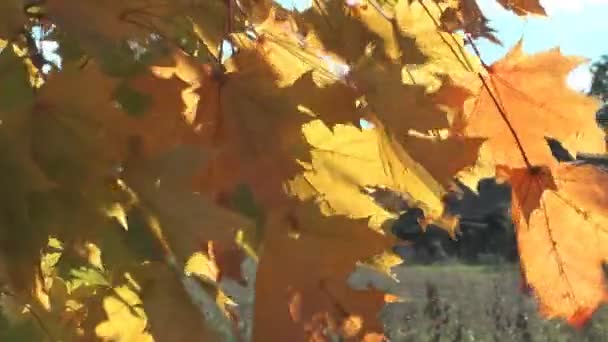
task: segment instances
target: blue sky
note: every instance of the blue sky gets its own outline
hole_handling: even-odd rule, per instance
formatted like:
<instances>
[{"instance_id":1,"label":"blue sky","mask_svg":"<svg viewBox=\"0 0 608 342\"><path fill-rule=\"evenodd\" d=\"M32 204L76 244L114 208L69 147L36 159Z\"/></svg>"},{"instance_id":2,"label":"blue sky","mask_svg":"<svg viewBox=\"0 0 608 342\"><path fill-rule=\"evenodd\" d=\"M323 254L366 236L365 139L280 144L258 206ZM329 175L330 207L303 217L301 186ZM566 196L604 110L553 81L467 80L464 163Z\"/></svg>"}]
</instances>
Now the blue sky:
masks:
<instances>
[{"instance_id":1,"label":"blue sky","mask_svg":"<svg viewBox=\"0 0 608 342\"><path fill-rule=\"evenodd\" d=\"M498 31L498 35L505 45L501 47L486 41L480 40L479 45L482 56L487 63L493 62L501 57L523 36L524 48L529 53L542 51L559 46L563 54L582 56L594 61L604 54L608 54L608 0L540 0L548 13L548 17L535 16L524 18L519 17L504 9L493 0L478 0L479 5L484 13L491 21L492 26ZM588 63L575 70L569 77L569 83L573 88L581 90L589 87L591 76Z\"/></svg>"}]
</instances>

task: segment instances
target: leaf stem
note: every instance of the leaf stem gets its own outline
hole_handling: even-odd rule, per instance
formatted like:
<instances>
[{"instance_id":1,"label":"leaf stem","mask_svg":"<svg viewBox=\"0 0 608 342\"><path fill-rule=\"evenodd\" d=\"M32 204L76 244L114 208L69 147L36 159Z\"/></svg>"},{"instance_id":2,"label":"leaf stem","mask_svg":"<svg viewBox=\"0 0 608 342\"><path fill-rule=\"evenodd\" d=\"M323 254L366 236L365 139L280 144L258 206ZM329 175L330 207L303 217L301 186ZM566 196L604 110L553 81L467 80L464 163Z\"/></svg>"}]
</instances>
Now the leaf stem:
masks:
<instances>
[{"instance_id":1,"label":"leaf stem","mask_svg":"<svg viewBox=\"0 0 608 342\"><path fill-rule=\"evenodd\" d=\"M501 117L507 126L510 132L514 139L518 149L525 163L528 170L532 170L533 166L528 158L522 143L513 126L507 116L506 111L486 81L484 77L480 72L476 72L477 76L482 81L483 86L490 96ZM486 70L489 70L489 68L482 58L479 50L469 34L464 34L467 40L473 49L473 50L479 59Z\"/></svg>"},{"instance_id":2,"label":"leaf stem","mask_svg":"<svg viewBox=\"0 0 608 342\"><path fill-rule=\"evenodd\" d=\"M516 143L518 149L528 170L532 170L533 166L527 156L520 139L507 116L506 111L488 84L483 75L479 72L475 72L482 83L483 86L489 94L501 117L507 126ZM479 50L474 42L468 33L465 33L465 37L468 42L479 59L483 67L487 70L489 70L489 68L482 58ZM444 39L441 40L448 46L458 61L466 67L472 68L466 57L466 56L462 50L460 52L464 58L465 62L461 60L460 56L452 46ZM437 21L432 15L423 0L418 1L424 9L426 13L436 26L437 30L441 30L440 24ZM454 36L450 32L450 36Z\"/></svg>"}]
</instances>

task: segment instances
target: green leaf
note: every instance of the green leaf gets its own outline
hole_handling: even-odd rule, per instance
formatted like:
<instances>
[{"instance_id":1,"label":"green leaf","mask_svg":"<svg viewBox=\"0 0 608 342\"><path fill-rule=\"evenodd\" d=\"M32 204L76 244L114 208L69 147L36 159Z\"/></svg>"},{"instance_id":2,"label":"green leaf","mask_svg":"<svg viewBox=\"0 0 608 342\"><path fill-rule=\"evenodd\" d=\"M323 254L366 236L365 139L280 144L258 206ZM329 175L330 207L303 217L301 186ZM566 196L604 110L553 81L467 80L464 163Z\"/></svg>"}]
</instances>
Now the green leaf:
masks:
<instances>
[{"instance_id":1,"label":"green leaf","mask_svg":"<svg viewBox=\"0 0 608 342\"><path fill-rule=\"evenodd\" d=\"M80 267L82 268L70 270L71 275L73 279L71 280L70 284L72 288L77 288L81 286L101 286L110 287L111 285L106 274L102 271L96 268L92 267Z\"/></svg>"}]
</instances>

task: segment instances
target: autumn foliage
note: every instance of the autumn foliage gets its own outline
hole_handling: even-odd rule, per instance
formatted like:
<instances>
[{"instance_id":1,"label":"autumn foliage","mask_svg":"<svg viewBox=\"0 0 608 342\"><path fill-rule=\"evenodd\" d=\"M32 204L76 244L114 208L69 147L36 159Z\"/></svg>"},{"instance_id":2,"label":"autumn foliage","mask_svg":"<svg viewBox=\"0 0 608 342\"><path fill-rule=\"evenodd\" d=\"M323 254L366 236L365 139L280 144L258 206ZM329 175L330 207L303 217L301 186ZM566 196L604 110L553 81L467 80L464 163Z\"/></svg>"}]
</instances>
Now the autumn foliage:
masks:
<instances>
[{"instance_id":1,"label":"autumn foliage","mask_svg":"<svg viewBox=\"0 0 608 342\"><path fill-rule=\"evenodd\" d=\"M527 56L519 42L504 58L488 67L476 53L475 39L499 40L474 0L318 0L304 12L288 11L269 0L2 0L0 6L0 180L3 195L0 206L0 279L3 285L2 309L11 329L7 334L38 334L38 340L92 341L186 341L245 340L237 326L242 319L219 282L228 278L247 285L239 267L246 256L257 262L252 340L257 341L328 341L339 335L346 340L381 341L384 333L376 314L393 296L375 288L355 289L347 285L349 275L361 264L386 273L401 260L390 251L397 241L389 229L396 215L382 208L364 188L381 187L403 194L408 208L422 208L421 226L438 225L457 238L459 220L443 204L455 178L474 188L482 177L493 176L512 185L512 210L524 280L531 289L545 318L560 317L580 327L608 297L602 265L608 258L608 173L597 166L556 160L545 138L557 139L570 153L605 153L604 133L594 121L598 102L566 87L565 76L584 60L562 55L558 49ZM35 28L57 44L62 66L50 64L31 32ZM546 15L538 0L497 2L518 15Z\"/></svg>"}]
</instances>

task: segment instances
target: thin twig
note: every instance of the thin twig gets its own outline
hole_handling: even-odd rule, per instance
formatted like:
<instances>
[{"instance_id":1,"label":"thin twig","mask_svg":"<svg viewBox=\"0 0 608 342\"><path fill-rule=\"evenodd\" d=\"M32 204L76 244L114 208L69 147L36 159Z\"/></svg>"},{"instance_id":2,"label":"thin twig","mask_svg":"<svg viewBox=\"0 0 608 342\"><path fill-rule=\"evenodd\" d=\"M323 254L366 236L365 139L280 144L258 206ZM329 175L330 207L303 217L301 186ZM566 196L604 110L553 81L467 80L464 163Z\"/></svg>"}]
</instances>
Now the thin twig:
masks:
<instances>
[{"instance_id":1,"label":"thin twig","mask_svg":"<svg viewBox=\"0 0 608 342\"><path fill-rule=\"evenodd\" d=\"M458 41L457 42L455 35L450 32L448 32L451 39L457 47L464 60L467 67L469 71L474 72L474 69L471 62L469 60L463 48ZM437 1L433 1L440 13L440 17L443 16L444 11L443 10ZM437 22L434 21L436 26L439 27ZM429 13L428 9L427 11L427 15ZM425 6L424 3L423 6Z\"/></svg>"},{"instance_id":2,"label":"thin twig","mask_svg":"<svg viewBox=\"0 0 608 342\"><path fill-rule=\"evenodd\" d=\"M470 67L465 61L461 60L460 56L456 51L452 45L447 41L443 35L439 32L437 32L441 39L448 47L461 65L466 69L469 69ZM419 2L425 11L427 15L432 21L436 27L437 30L440 31L441 30L441 26L434 17L424 2L424 0L420 0Z\"/></svg>"}]
</instances>

